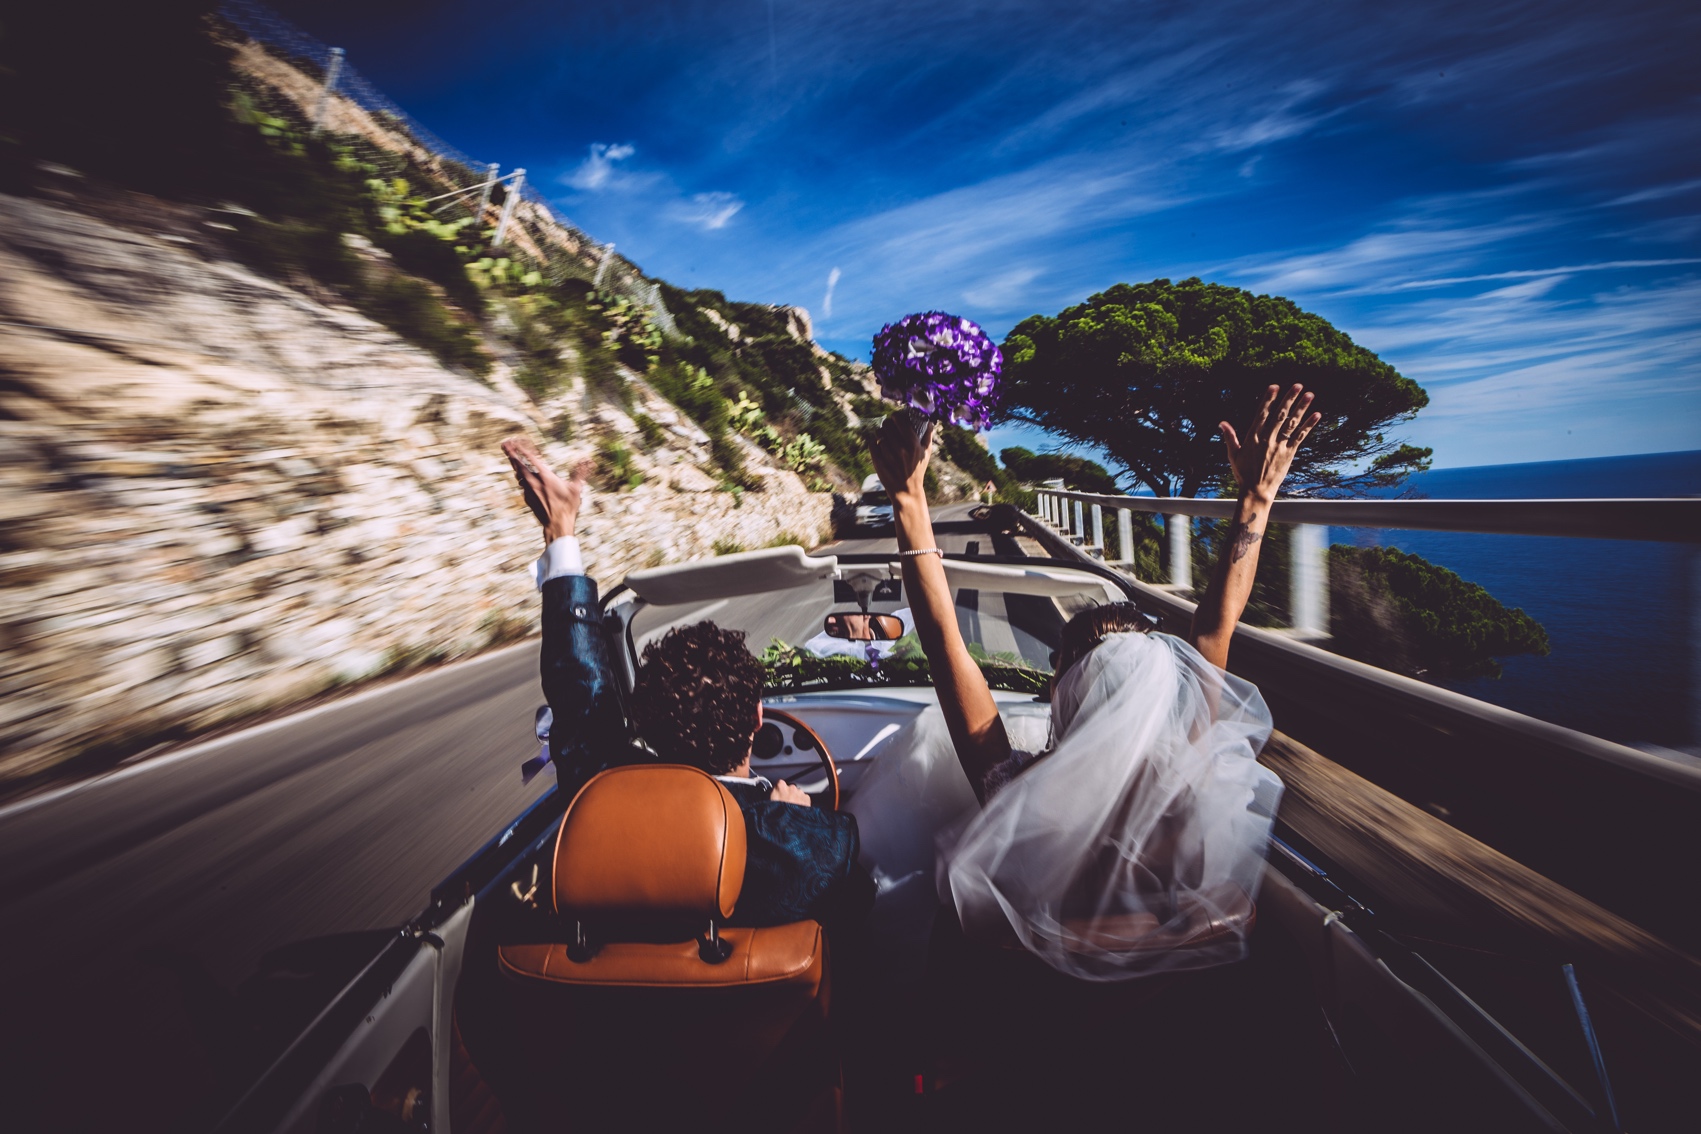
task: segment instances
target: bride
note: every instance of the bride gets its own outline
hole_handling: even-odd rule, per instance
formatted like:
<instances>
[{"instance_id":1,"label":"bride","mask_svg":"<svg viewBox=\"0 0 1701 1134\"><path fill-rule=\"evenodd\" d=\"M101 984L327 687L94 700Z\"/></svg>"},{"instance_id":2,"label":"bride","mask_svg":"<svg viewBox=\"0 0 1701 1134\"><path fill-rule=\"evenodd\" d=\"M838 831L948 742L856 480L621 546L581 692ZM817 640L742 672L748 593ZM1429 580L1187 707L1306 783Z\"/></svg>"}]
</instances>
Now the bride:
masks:
<instances>
[{"instance_id":1,"label":"bride","mask_svg":"<svg viewBox=\"0 0 1701 1134\"><path fill-rule=\"evenodd\" d=\"M1209 588L1196 609L1188 640L1153 632L1132 603L1093 607L1064 626L1054 665L1049 743L1035 753L1013 746L1003 718L961 635L922 487L929 449L902 417L889 418L870 448L876 469L892 500L905 585L940 703L895 739L851 803L862 831L862 846L882 890L872 927L901 966L919 964L938 901L954 909L967 936L987 942L1017 942L1061 972L1089 980L1119 980L1243 959L1265 848L1282 784L1255 760L1273 725L1256 687L1224 672L1232 633L1249 597L1271 506L1303 440L1322 415L1308 412L1313 396L1297 385L1284 392L1271 385L1243 441L1226 421L1221 427L1240 497Z\"/></svg>"}]
</instances>

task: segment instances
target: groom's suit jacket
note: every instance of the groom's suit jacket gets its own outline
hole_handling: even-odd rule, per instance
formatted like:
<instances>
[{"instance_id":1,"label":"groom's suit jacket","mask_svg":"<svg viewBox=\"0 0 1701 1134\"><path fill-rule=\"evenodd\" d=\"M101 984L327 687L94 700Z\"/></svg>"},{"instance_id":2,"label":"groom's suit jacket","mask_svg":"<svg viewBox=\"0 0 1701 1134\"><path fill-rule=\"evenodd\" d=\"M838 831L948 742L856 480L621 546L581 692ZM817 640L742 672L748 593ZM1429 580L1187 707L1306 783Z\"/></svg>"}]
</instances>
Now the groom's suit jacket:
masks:
<instances>
[{"instance_id":1,"label":"groom's suit jacket","mask_svg":"<svg viewBox=\"0 0 1701 1134\"><path fill-rule=\"evenodd\" d=\"M872 884L857 863L859 840L855 817L846 812L772 802L760 786L723 781L740 806L746 825L748 850L744 886L730 924L752 926L785 924L807 918L840 923L863 915L872 899ZM543 582L541 682L553 716L550 738L551 757L563 791L574 792L603 768L645 758L633 744L602 623L596 583L586 574L569 574Z\"/></svg>"}]
</instances>

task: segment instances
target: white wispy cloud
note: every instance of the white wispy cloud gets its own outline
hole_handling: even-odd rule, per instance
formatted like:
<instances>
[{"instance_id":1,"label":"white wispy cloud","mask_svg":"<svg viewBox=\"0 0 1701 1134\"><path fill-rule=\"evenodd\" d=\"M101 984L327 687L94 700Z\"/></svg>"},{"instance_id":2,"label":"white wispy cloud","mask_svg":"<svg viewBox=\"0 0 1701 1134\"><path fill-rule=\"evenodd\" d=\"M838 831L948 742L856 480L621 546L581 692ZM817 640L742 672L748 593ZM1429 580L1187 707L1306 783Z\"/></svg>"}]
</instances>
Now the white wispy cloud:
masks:
<instances>
[{"instance_id":1,"label":"white wispy cloud","mask_svg":"<svg viewBox=\"0 0 1701 1134\"><path fill-rule=\"evenodd\" d=\"M1662 200L1701 190L1701 177L1677 182L1660 185L1621 196L1607 202L1610 206L1618 206Z\"/></svg>"},{"instance_id":2,"label":"white wispy cloud","mask_svg":"<svg viewBox=\"0 0 1701 1134\"><path fill-rule=\"evenodd\" d=\"M1321 95L1326 89L1324 84L1314 79L1286 84L1271 104L1261 107L1253 106L1254 118L1221 126L1211 136L1210 143L1213 148L1229 152L1243 151L1300 135L1338 113L1338 109L1305 112L1301 108Z\"/></svg>"},{"instance_id":3,"label":"white wispy cloud","mask_svg":"<svg viewBox=\"0 0 1701 1134\"><path fill-rule=\"evenodd\" d=\"M903 204L827 229L775 266L764 291L795 294L826 260L861 279L882 281L878 291L859 287L855 303L835 305L838 324L860 322L876 328L906 310L940 306L958 296L968 306L960 313L994 324L1003 316L1019 317L1073 295L1097 274L1096 264L1084 261L1075 245L1081 234L1173 207L1184 198L1154 184L1162 179L1137 168L1090 168L1068 158L1025 170L999 175Z\"/></svg>"},{"instance_id":4,"label":"white wispy cloud","mask_svg":"<svg viewBox=\"0 0 1701 1134\"><path fill-rule=\"evenodd\" d=\"M692 194L688 199L676 203L668 210L674 219L710 231L722 229L744 208L745 202L733 193L716 191Z\"/></svg>"},{"instance_id":5,"label":"white wispy cloud","mask_svg":"<svg viewBox=\"0 0 1701 1134\"><path fill-rule=\"evenodd\" d=\"M1640 260L1619 260L1569 265L1546 269L1518 269L1459 276L1404 281L1388 285L1384 290L1392 291L1434 288L1468 283L1520 279L1563 277L1581 273L1701 264L1701 257Z\"/></svg>"},{"instance_id":6,"label":"white wispy cloud","mask_svg":"<svg viewBox=\"0 0 1701 1134\"><path fill-rule=\"evenodd\" d=\"M1335 247L1246 258L1220 270L1236 283L1285 295L1322 314L1428 390L1431 402L1406 431L1413 442L1434 445L1443 464L1602 455L1627 449L1691 448L1701 421L1701 285L1693 268L1701 257L1606 259L1548 266L1498 267L1545 247L1570 223L1570 216L1533 213L1480 219L1519 198L1512 192L1495 201L1467 194L1408 202L1405 211ZM1586 288L1585 281L1605 275L1609 285Z\"/></svg>"},{"instance_id":7,"label":"white wispy cloud","mask_svg":"<svg viewBox=\"0 0 1701 1134\"><path fill-rule=\"evenodd\" d=\"M1018 304L1033 291L1032 284L1041 275L1041 268L1030 266L1019 266L976 282L962 292L963 299L975 307L987 310L1002 311Z\"/></svg>"},{"instance_id":8,"label":"white wispy cloud","mask_svg":"<svg viewBox=\"0 0 1701 1134\"><path fill-rule=\"evenodd\" d=\"M636 147L629 143L610 144L594 143L589 146L588 157L561 179L567 184L582 191L597 191L614 186L620 173L616 164L634 156Z\"/></svg>"},{"instance_id":9,"label":"white wispy cloud","mask_svg":"<svg viewBox=\"0 0 1701 1134\"><path fill-rule=\"evenodd\" d=\"M835 291L842 274L840 267L834 266L828 274L826 289L822 305L822 313L824 318L830 318L833 313L833 300Z\"/></svg>"}]
</instances>

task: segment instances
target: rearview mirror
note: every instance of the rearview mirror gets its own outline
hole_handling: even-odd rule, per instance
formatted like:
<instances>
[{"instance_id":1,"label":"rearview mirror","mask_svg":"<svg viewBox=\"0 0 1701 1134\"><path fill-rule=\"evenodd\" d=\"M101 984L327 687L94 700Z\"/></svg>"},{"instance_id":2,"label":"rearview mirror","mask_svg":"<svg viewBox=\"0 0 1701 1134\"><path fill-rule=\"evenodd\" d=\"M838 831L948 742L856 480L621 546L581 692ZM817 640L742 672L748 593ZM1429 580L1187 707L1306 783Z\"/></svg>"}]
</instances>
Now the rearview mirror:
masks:
<instances>
[{"instance_id":1,"label":"rearview mirror","mask_svg":"<svg viewBox=\"0 0 1701 1134\"><path fill-rule=\"evenodd\" d=\"M903 637L905 631L902 620L891 614L867 614L852 612L842 612L828 614L824 621L824 631L829 637L859 641L894 641Z\"/></svg>"}]
</instances>

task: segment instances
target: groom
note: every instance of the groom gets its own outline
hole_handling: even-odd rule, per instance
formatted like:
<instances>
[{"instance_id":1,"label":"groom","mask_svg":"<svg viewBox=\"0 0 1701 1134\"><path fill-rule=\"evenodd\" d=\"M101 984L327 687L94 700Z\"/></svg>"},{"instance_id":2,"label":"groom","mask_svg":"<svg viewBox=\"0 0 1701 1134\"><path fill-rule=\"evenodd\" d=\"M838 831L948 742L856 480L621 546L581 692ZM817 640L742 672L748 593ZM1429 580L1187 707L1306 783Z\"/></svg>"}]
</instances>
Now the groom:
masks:
<instances>
[{"instance_id":1,"label":"groom","mask_svg":"<svg viewBox=\"0 0 1701 1134\"><path fill-rule=\"evenodd\" d=\"M750 772L750 747L761 722L762 667L744 646L744 635L702 622L675 629L646 647L633 692L633 724L663 761L697 766L722 781L739 804L748 831L744 888L730 925L778 925L811 918L832 926L860 923L873 901L874 884L858 862L859 839L855 817L847 812L812 808L809 794L783 781L774 785ZM575 530L591 462L579 462L568 481L553 473L529 438L511 437L502 444L527 503L543 527L545 550L535 569L543 600L541 681L551 709L550 752L563 790L575 791L593 774L613 764L631 762L635 754L602 627L596 584L585 572Z\"/></svg>"}]
</instances>

